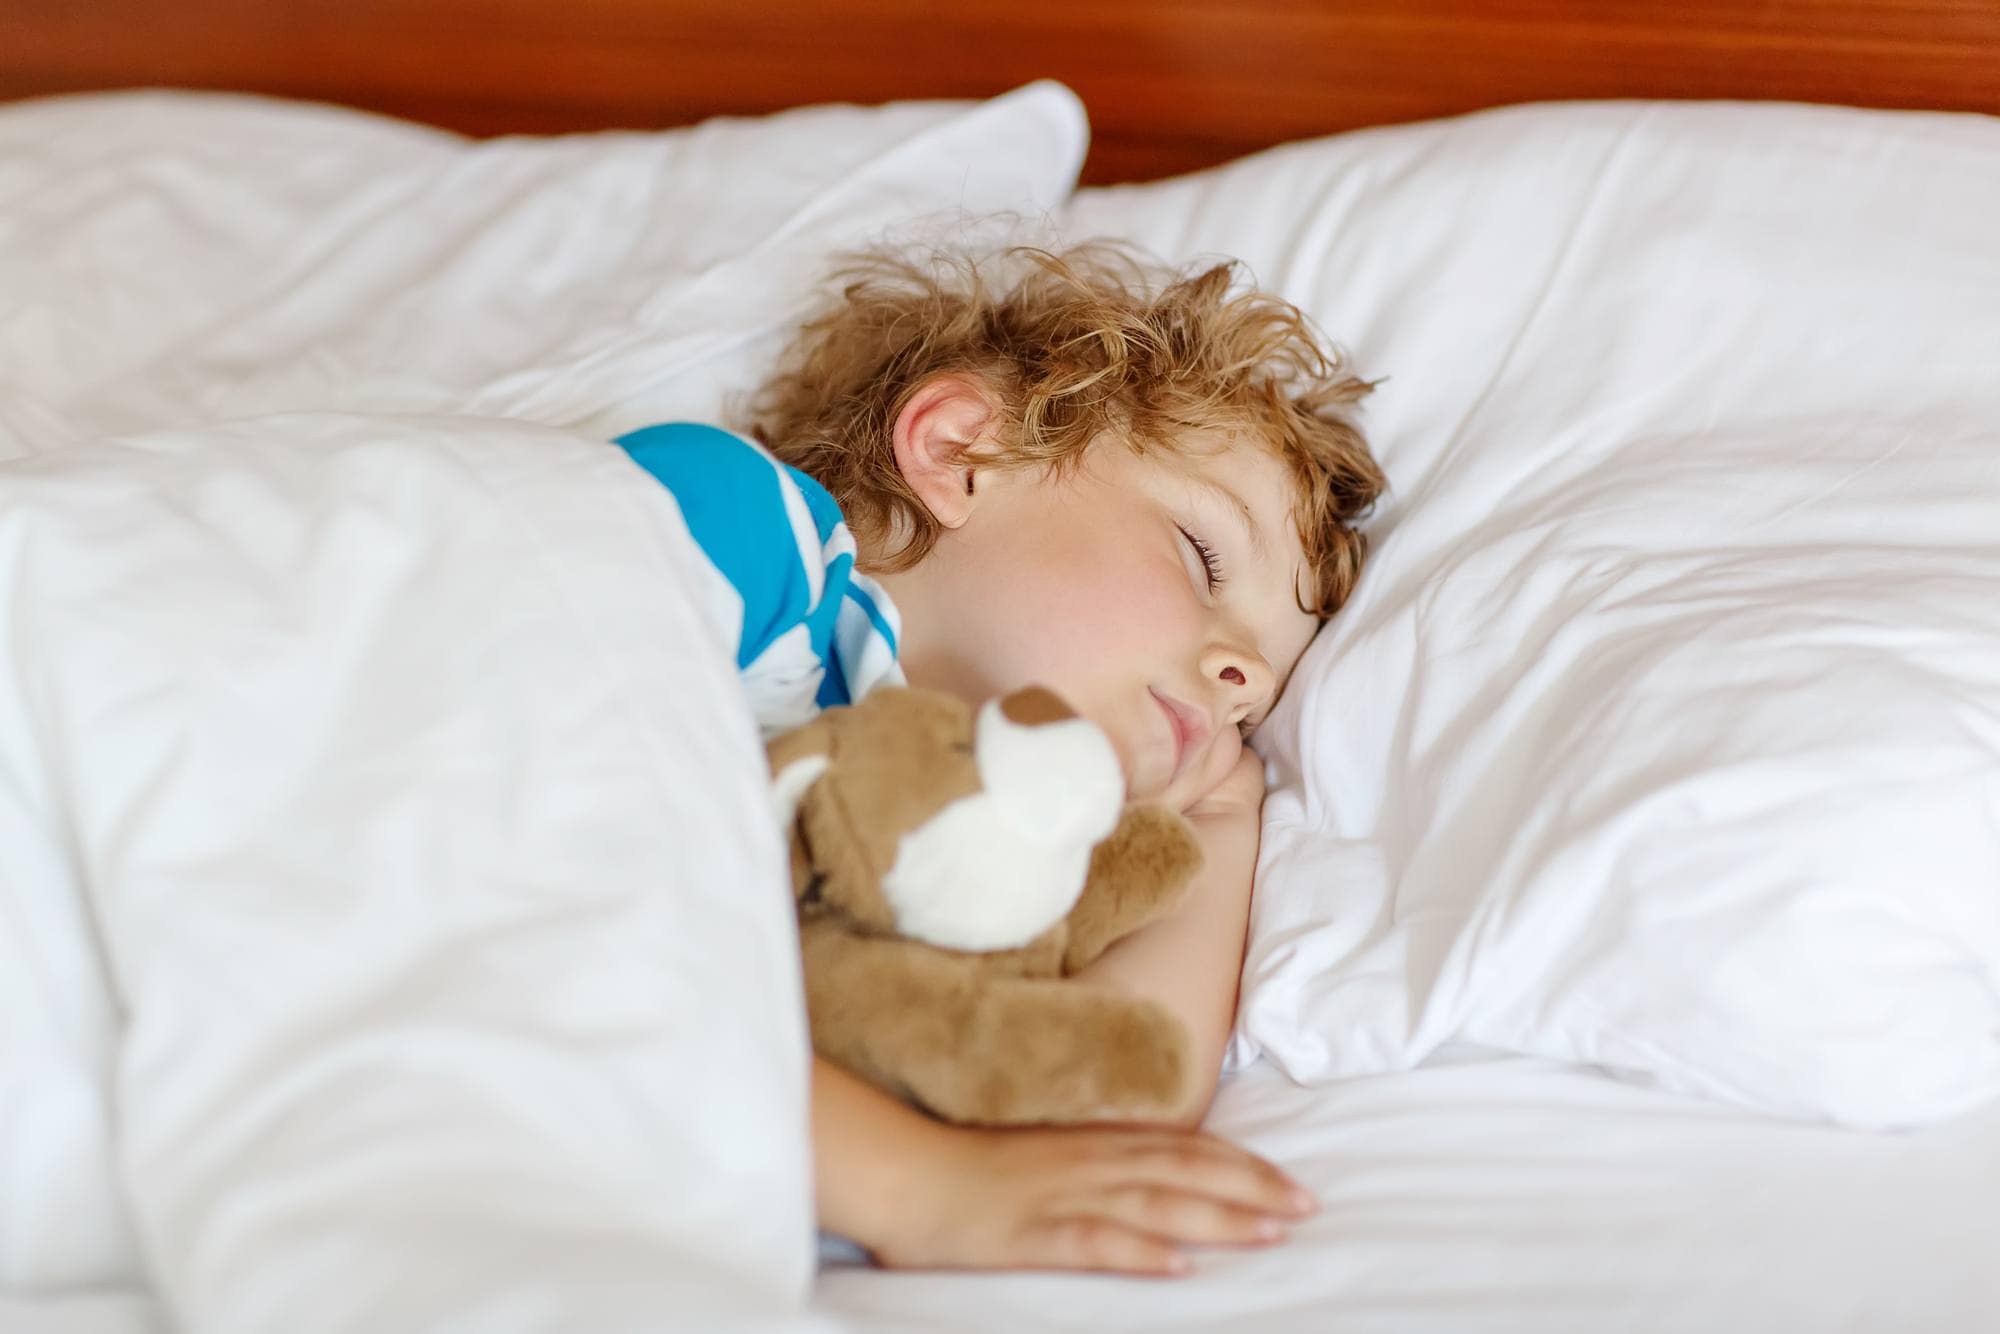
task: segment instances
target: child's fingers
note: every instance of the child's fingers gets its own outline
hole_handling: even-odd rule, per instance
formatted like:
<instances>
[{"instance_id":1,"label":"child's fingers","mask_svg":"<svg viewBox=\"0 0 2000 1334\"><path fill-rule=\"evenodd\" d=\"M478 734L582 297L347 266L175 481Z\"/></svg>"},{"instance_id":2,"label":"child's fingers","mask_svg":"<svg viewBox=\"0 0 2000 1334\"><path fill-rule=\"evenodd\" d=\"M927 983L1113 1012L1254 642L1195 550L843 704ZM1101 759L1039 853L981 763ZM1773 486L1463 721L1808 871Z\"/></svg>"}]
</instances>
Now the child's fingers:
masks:
<instances>
[{"instance_id":1,"label":"child's fingers","mask_svg":"<svg viewBox=\"0 0 2000 1334\"><path fill-rule=\"evenodd\" d=\"M1080 1214L1048 1220L1024 1233L1019 1263L1026 1267L1095 1270L1156 1277L1178 1276L1189 1272L1190 1262L1171 1241L1112 1219Z\"/></svg>"},{"instance_id":2,"label":"child's fingers","mask_svg":"<svg viewBox=\"0 0 2000 1334\"><path fill-rule=\"evenodd\" d=\"M957 1131L941 1142L953 1149L937 1161L940 1210L912 1217L909 1227L875 1242L876 1260L890 1267L1054 1268L1165 1276L1188 1272L1182 1246L1261 1244L1282 1239L1284 1225L1311 1211L1311 1201L1284 1173L1255 1156L1215 1138L1183 1131L1132 1128L1079 1130Z\"/></svg>"},{"instance_id":3,"label":"child's fingers","mask_svg":"<svg viewBox=\"0 0 2000 1334\"><path fill-rule=\"evenodd\" d=\"M1234 1146L1205 1135L1175 1134L1141 1138L1132 1143L1118 1174L1127 1179L1207 1195L1224 1202L1277 1216L1296 1218L1312 1212L1316 1206L1309 1193L1273 1165Z\"/></svg>"},{"instance_id":4,"label":"child's fingers","mask_svg":"<svg viewBox=\"0 0 2000 1334\"><path fill-rule=\"evenodd\" d=\"M1268 1212L1169 1187L1143 1184L1108 1189L1089 1206L1100 1216L1181 1245L1258 1246L1283 1240L1287 1230L1285 1224Z\"/></svg>"}]
</instances>

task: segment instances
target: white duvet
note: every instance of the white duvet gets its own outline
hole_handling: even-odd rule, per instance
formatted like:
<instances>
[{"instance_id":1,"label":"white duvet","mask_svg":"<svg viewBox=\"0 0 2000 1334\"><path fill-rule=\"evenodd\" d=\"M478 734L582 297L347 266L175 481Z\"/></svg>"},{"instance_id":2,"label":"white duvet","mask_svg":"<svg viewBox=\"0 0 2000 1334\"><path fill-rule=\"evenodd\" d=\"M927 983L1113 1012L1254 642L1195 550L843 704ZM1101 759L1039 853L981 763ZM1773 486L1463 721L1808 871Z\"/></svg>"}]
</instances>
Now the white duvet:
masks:
<instances>
[{"instance_id":1,"label":"white duvet","mask_svg":"<svg viewBox=\"0 0 2000 1334\"><path fill-rule=\"evenodd\" d=\"M669 132L479 142L323 106L147 92L0 107L0 1329L266 1331L727 1329L804 1323L813 1258L803 1033L791 913L758 743L671 497L605 439L645 421L712 418L776 353L834 253L904 227L1051 209L1072 187L1086 133L1075 96L1046 83L988 102L814 108Z\"/></svg>"},{"instance_id":2,"label":"white duvet","mask_svg":"<svg viewBox=\"0 0 2000 1334\"><path fill-rule=\"evenodd\" d=\"M0 813L0 1101L8 1120L0 1145L0 1281L25 1291L149 1276L180 1322L200 1331L463 1327L613 1329L648 1311L707 1326L796 1312L812 1273L803 1040L778 837L765 809L761 749L693 573L699 560L670 496L610 444L484 420L290 416L159 435L12 464L0 493Z\"/></svg>"}]
</instances>

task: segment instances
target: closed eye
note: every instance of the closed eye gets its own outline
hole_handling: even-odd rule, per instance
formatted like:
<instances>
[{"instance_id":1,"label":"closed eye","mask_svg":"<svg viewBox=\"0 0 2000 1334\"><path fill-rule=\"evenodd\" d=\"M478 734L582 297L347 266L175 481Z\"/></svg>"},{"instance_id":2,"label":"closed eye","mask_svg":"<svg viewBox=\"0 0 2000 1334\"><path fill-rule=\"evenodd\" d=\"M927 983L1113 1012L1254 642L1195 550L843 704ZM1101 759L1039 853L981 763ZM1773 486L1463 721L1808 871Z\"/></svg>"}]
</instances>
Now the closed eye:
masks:
<instances>
[{"instance_id":1,"label":"closed eye","mask_svg":"<svg viewBox=\"0 0 2000 1334\"><path fill-rule=\"evenodd\" d=\"M1220 558L1207 543L1184 526L1177 525L1180 532L1201 561L1205 571L1208 591L1212 594L1222 585L1224 578Z\"/></svg>"}]
</instances>

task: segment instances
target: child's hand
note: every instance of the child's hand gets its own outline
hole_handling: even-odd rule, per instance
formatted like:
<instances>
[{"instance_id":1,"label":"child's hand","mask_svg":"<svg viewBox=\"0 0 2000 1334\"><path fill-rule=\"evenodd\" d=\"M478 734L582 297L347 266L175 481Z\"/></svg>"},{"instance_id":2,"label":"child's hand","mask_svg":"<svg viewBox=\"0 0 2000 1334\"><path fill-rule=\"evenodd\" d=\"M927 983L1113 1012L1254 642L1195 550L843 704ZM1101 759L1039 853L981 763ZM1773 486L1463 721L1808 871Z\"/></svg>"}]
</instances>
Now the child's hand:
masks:
<instances>
[{"instance_id":1,"label":"child's hand","mask_svg":"<svg viewBox=\"0 0 2000 1334\"><path fill-rule=\"evenodd\" d=\"M1186 1273L1190 1264L1180 1248L1190 1245L1265 1245L1283 1239L1290 1224L1316 1208L1308 1194L1267 1162L1216 1138L1192 1132L1138 1128L991 1130L939 1127L943 1134L927 1138L931 1160L910 1166L927 1184L905 1198L913 1206L873 1248L878 1262L891 1267L1090 1269L1161 1277Z\"/></svg>"}]
</instances>

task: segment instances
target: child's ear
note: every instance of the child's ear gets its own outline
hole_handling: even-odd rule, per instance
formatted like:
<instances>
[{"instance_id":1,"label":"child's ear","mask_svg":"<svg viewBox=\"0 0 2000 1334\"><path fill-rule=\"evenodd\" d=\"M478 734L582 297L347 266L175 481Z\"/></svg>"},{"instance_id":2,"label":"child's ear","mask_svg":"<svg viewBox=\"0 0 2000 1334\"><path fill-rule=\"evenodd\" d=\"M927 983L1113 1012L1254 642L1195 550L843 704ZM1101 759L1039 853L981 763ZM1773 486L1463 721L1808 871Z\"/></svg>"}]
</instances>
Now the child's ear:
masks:
<instances>
[{"instance_id":1,"label":"child's ear","mask_svg":"<svg viewBox=\"0 0 2000 1334\"><path fill-rule=\"evenodd\" d=\"M959 374L939 374L923 382L903 407L892 428L892 442L897 465L907 483L940 524L954 529L966 522L976 491L977 447L993 425L996 408L983 387L972 377Z\"/></svg>"}]
</instances>

